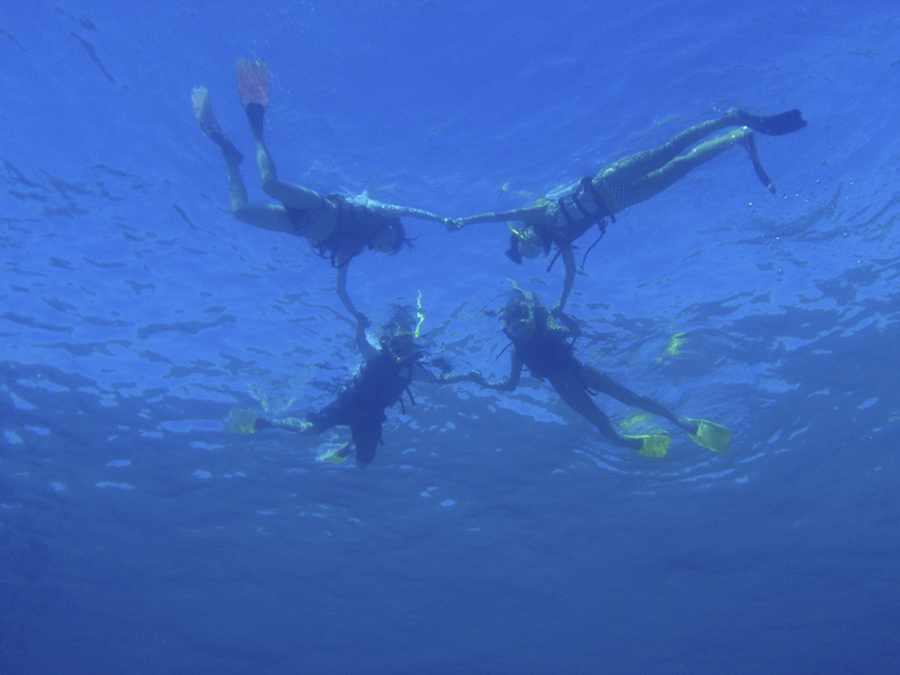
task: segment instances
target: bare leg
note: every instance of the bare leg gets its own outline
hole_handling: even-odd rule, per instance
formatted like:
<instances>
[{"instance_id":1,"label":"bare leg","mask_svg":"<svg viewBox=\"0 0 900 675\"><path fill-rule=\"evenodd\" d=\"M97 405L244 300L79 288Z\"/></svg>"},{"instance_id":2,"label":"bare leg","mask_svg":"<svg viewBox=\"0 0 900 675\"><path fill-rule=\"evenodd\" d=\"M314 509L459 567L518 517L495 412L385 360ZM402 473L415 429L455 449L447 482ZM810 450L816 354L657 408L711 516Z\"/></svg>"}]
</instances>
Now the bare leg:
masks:
<instances>
[{"instance_id":1,"label":"bare leg","mask_svg":"<svg viewBox=\"0 0 900 675\"><path fill-rule=\"evenodd\" d=\"M243 160L243 156L221 129L213 112L206 87L199 87L194 90L192 97L195 116L203 132L221 148L228 170L230 205L235 217L256 227L294 233L293 225L284 208L280 206L269 206L247 203L247 191L240 170L240 164Z\"/></svg>"},{"instance_id":2,"label":"bare leg","mask_svg":"<svg viewBox=\"0 0 900 675\"><path fill-rule=\"evenodd\" d=\"M631 193L632 203L638 203L646 200L658 194L675 183L697 167L709 161L731 147L739 143L746 143L753 133L747 127L741 127L696 146L685 155L674 158L663 166L632 182L631 187ZM618 183L618 175L613 180Z\"/></svg>"},{"instance_id":3,"label":"bare leg","mask_svg":"<svg viewBox=\"0 0 900 675\"><path fill-rule=\"evenodd\" d=\"M232 213L239 220L259 228L284 232L291 234L295 234L295 227L283 206L254 204L247 201L247 191L240 172L239 166L240 160L224 152L229 178L229 191Z\"/></svg>"},{"instance_id":4,"label":"bare leg","mask_svg":"<svg viewBox=\"0 0 900 675\"><path fill-rule=\"evenodd\" d=\"M603 176L618 183L626 183L633 182L653 171L659 169L690 147L712 133L727 127L739 125L730 111L725 116L690 127L678 134L665 144L654 149L631 155L616 162L602 172Z\"/></svg>"},{"instance_id":5,"label":"bare leg","mask_svg":"<svg viewBox=\"0 0 900 675\"><path fill-rule=\"evenodd\" d=\"M680 428L690 433L696 433L697 425L677 416L660 403L646 396L637 393L625 387L595 367L583 364L580 375L586 385L591 388L612 397L625 404L664 418L670 421Z\"/></svg>"},{"instance_id":6,"label":"bare leg","mask_svg":"<svg viewBox=\"0 0 900 675\"><path fill-rule=\"evenodd\" d=\"M765 187L774 193L776 188L762 167L757 154L752 131L770 135L783 135L803 128L807 124L798 109L771 116L757 116L734 107L722 117L693 126L678 134L665 144L657 148L629 156L602 170L594 180L609 208L616 212L656 195L698 166L708 161L739 141L747 148L756 174ZM739 128L699 145L685 155L679 155L711 133L732 126Z\"/></svg>"},{"instance_id":7,"label":"bare leg","mask_svg":"<svg viewBox=\"0 0 900 675\"><path fill-rule=\"evenodd\" d=\"M596 426L602 435L609 441L615 445L636 451L640 449L643 443L641 440L624 438L616 432L608 418L592 399L586 389L585 385L574 370L570 370L549 378L550 383L566 404Z\"/></svg>"},{"instance_id":8,"label":"bare leg","mask_svg":"<svg viewBox=\"0 0 900 675\"><path fill-rule=\"evenodd\" d=\"M229 188L229 194L232 212L237 214L240 209L247 206L247 191L240 172L240 163L243 157L235 157L222 149L228 170Z\"/></svg>"},{"instance_id":9,"label":"bare leg","mask_svg":"<svg viewBox=\"0 0 900 675\"><path fill-rule=\"evenodd\" d=\"M263 120L265 109L260 103L251 103L246 106L246 111L257 152L257 161L261 177L261 187L266 194L288 206L304 210L314 210L320 208L325 200L316 192L295 184L283 182L278 180L275 166L264 140L263 133Z\"/></svg>"}]
</instances>

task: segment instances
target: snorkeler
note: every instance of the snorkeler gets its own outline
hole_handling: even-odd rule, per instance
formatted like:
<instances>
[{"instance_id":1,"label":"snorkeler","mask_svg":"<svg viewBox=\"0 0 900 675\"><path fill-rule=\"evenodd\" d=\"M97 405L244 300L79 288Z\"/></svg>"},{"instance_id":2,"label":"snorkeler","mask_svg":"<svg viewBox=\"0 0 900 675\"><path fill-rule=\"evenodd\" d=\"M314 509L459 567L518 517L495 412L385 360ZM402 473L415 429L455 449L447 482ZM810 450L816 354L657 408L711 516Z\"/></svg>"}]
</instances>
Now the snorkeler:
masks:
<instances>
[{"instance_id":1,"label":"snorkeler","mask_svg":"<svg viewBox=\"0 0 900 675\"><path fill-rule=\"evenodd\" d=\"M346 309L359 320L367 321L362 313L357 312L346 290L348 266L351 259L368 249L393 255L412 242L406 235L400 216L443 222L442 218L422 210L385 204L369 199L365 194L352 198L336 195L325 197L308 188L278 180L274 163L263 139L263 118L269 99L269 73L265 62L240 60L237 64L238 93L253 135L263 192L282 203L265 205L249 203L239 167L244 157L221 129L212 110L207 89L203 87L194 88L192 98L195 116L203 132L221 148L228 169L230 202L233 215L240 220L257 227L305 237L321 256L329 259L337 271L337 292Z\"/></svg>"},{"instance_id":2,"label":"snorkeler","mask_svg":"<svg viewBox=\"0 0 900 675\"><path fill-rule=\"evenodd\" d=\"M491 383L473 374L469 375L483 387L512 392L517 387L523 367L527 367L532 376L542 380L546 379L567 405L591 422L609 442L648 457L665 457L671 438L668 434L618 435L604 412L593 401L592 396L602 392L627 405L639 408L668 420L687 433L697 443L715 452L726 452L732 435L731 430L708 421L679 417L654 400L629 390L598 369L578 361L567 339L580 337L580 329L570 317L559 313L561 323L557 322L534 295L517 290L502 312L501 319L504 334L513 342L510 375L503 381Z\"/></svg>"},{"instance_id":3,"label":"snorkeler","mask_svg":"<svg viewBox=\"0 0 900 675\"><path fill-rule=\"evenodd\" d=\"M738 143L747 149L758 179L774 194L776 188L759 161L753 131L769 135L784 135L803 128L807 123L798 109L772 116L756 116L739 109L731 109L723 116L688 128L660 147L628 156L601 170L596 176L583 178L575 184L539 199L531 207L498 213L488 213L457 219L447 219L444 224L452 231L476 223L514 221L522 223L520 228L512 230L510 247L505 254L519 265L523 257L536 258L540 253L549 254L554 243L558 250L548 268L561 256L565 267L564 285L558 308L563 309L571 292L576 272L576 262L572 244L595 226L599 226L600 241L609 222L615 222L615 215L633 205L655 196L697 167ZM737 128L698 145L682 156L684 151L711 133L733 126Z\"/></svg>"},{"instance_id":4,"label":"snorkeler","mask_svg":"<svg viewBox=\"0 0 900 675\"><path fill-rule=\"evenodd\" d=\"M319 434L335 426L350 426L352 440L319 456L319 460L342 464L354 451L357 464L363 468L373 461L383 430L383 424L387 419L385 410L401 400L405 391L413 402L409 387L413 381L447 384L464 381L480 382L484 379L475 371L463 375L444 372L437 376L422 365L421 360L424 354L417 343L417 330L408 307L398 307L379 338L379 349L372 345L366 337L366 323L357 322L356 341L364 360L360 369L334 401L318 411L308 414L306 421L296 418L268 419L246 410L233 410L230 415L230 428L241 433L252 433L265 429L281 429L302 434Z\"/></svg>"}]
</instances>

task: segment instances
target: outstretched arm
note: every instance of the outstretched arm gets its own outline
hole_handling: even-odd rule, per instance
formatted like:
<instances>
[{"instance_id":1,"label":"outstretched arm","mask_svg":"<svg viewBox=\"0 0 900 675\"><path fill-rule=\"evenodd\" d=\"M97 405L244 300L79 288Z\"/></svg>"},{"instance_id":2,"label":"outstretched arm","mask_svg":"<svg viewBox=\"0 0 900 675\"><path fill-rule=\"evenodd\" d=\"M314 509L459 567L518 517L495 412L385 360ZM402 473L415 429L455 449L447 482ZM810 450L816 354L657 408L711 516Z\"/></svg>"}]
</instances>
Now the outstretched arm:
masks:
<instances>
[{"instance_id":1,"label":"outstretched arm","mask_svg":"<svg viewBox=\"0 0 900 675\"><path fill-rule=\"evenodd\" d=\"M467 373L454 374L450 373L442 373L436 374L432 371L424 367L422 363L414 363L412 371L412 380L434 384L451 384L459 382L470 381L480 384L484 384L484 379L481 373L476 370L472 370Z\"/></svg>"},{"instance_id":2,"label":"outstretched arm","mask_svg":"<svg viewBox=\"0 0 900 675\"><path fill-rule=\"evenodd\" d=\"M435 214L419 209L388 204L374 203L370 202L372 208L378 211L386 214L412 218L423 220L427 220L445 223L445 219Z\"/></svg>"},{"instance_id":3,"label":"outstretched arm","mask_svg":"<svg viewBox=\"0 0 900 675\"><path fill-rule=\"evenodd\" d=\"M434 377L434 382L438 384L451 384L468 381L473 382L482 386L486 386L486 382L480 371L472 370L466 373L442 373Z\"/></svg>"},{"instance_id":4,"label":"outstretched arm","mask_svg":"<svg viewBox=\"0 0 900 675\"><path fill-rule=\"evenodd\" d=\"M463 218L455 219L447 219L445 223L449 229L456 230L466 226L479 223L492 222L521 221L525 223L532 223L543 222L546 215L546 206L534 206L527 208L495 213L491 212Z\"/></svg>"},{"instance_id":5,"label":"outstretched arm","mask_svg":"<svg viewBox=\"0 0 900 675\"><path fill-rule=\"evenodd\" d=\"M369 342L366 335L366 328L370 325L368 319L360 313L362 318L358 318L355 336L356 343L364 360L368 362L378 354L378 349Z\"/></svg>"},{"instance_id":6,"label":"outstretched arm","mask_svg":"<svg viewBox=\"0 0 900 675\"><path fill-rule=\"evenodd\" d=\"M565 270L564 287L558 307L560 311L564 309L565 305L573 287L576 273L576 262L573 249L569 243L560 246L560 251L563 261Z\"/></svg>"},{"instance_id":7,"label":"outstretched arm","mask_svg":"<svg viewBox=\"0 0 900 675\"><path fill-rule=\"evenodd\" d=\"M253 432L265 429L278 429L305 435L317 433L315 426L312 422L291 417L277 419L260 417L255 420L253 427Z\"/></svg>"},{"instance_id":8,"label":"outstretched arm","mask_svg":"<svg viewBox=\"0 0 900 675\"><path fill-rule=\"evenodd\" d=\"M420 379L438 384L450 384L467 381L473 382L485 388L507 391L514 391L519 382L523 365L514 353L511 360L511 368L509 376L501 381L492 383L487 381L479 370L472 370L467 373L456 374L448 373L442 373L435 376L420 366L421 376L414 376L414 379Z\"/></svg>"},{"instance_id":9,"label":"outstretched arm","mask_svg":"<svg viewBox=\"0 0 900 675\"><path fill-rule=\"evenodd\" d=\"M242 409L233 409L229 415L229 426L232 431L244 434L251 434L263 429L280 429L301 434L318 433L312 423L295 417L289 417L277 419L265 418L250 410Z\"/></svg>"},{"instance_id":10,"label":"outstretched arm","mask_svg":"<svg viewBox=\"0 0 900 675\"><path fill-rule=\"evenodd\" d=\"M480 383L483 387L500 391L507 391L511 392L515 390L519 382L523 366L523 364L518 355L513 352L510 364L510 372L507 378L498 382L492 382L484 381Z\"/></svg>"},{"instance_id":11,"label":"outstretched arm","mask_svg":"<svg viewBox=\"0 0 900 675\"><path fill-rule=\"evenodd\" d=\"M358 324L363 322L364 328L369 326L369 321L365 314L356 310L354 305L347 292L347 278L349 265L348 261L337 268L336 281L337 295L341 301L350 313L357 320Z\"/></svg>"}]
</instances>

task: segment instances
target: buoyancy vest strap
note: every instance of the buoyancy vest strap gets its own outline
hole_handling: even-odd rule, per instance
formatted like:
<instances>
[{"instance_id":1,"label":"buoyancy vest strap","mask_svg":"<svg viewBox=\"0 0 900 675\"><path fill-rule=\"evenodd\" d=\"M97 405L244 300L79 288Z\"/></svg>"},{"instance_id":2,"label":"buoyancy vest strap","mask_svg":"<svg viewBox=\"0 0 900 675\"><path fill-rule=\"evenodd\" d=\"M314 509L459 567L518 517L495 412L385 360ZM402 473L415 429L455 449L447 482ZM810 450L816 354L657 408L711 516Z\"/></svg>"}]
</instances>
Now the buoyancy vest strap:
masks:
<instances>
[{"instance_id":1,"label":"buoyancy vest strap","mask_svg":"<svg viewBox=\"0 0 900 675\"><path fill-rule=\"evenodd\" d=\"M556 261L559 257L561 253L561 251L558 247L557 250L547 267L547 272L550 272Z\"/></svg>"},{"instance_id":2,"label":"buoyancy vest strap","mask_svg":"<svg viewBox=\"0 0 900 675\"><path fill-rule=\"evenodd\" d=\"M593 183L593 178L589 176L579 181L573 191L569 194L559 198L556 203L567 224L572 225L577 222L567 207L568 202L574 205L582 217L577 220L592 219L600 219L612 215L608 207L600 196ZM589 196L593 204L591 209L585 201L584 196Z\"/></svg>"},{"instance_id":3,"label":"buoyancy vest strap","mask_svg":"<svg viewBox=\"0 0 900 675\"><path fill-rule=\"evenodd\" d=\"M591 251L602 239L606 232L606 221L605 219L598 222L598 226L600 230L600 234L598 238L594 241L584 254L581 266L582 271L584 270L584 266L588 255Z\"/></svg>"},{"instance_id":4,"label":"buoyancy vest strap","mask_svg":"<svg viewBox=\"0 0 900 675\"><path fill-rule=\"evenodd\" d=\"M572 201L578 209L585 217L589 217L593 215L592 213L588 211L586 207L578 197L578 192L572 195ZM586 177L580 181L579 186L587 193L592 183L592 178ZM598 204L602 206L602 201Z\"/></svg>"}]
</instances>

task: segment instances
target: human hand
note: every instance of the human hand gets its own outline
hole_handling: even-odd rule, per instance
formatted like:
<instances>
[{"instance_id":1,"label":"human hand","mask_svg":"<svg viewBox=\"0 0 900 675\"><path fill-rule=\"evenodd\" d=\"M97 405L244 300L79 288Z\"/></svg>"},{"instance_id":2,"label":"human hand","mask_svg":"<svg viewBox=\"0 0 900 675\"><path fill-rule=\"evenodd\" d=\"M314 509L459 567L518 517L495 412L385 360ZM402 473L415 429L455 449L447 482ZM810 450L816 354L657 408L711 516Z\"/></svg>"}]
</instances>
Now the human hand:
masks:
<instances>
[{"instance_id":1,"label":"human hand","mask_svg":"<svg viewBox=\"0 0 900 675\"><path fill-rule=\"evenodd\" d=\"M558 302L551 310L551 316L562 324L560 327L565 326L573 337L580 337L582 334L582 330L575 319L563 311Z\"/></svg>"},{"instance_id":2,"label":"human hand","mask_svg":"<svg viewBox=\"0 0 900 675\"><path fill-rule=\"evenodd\" d=\"M461 219L445 218L443 222L448 231L453 232L459 230L463 227L463 223Z\"/></svg>"}]
</instances>

